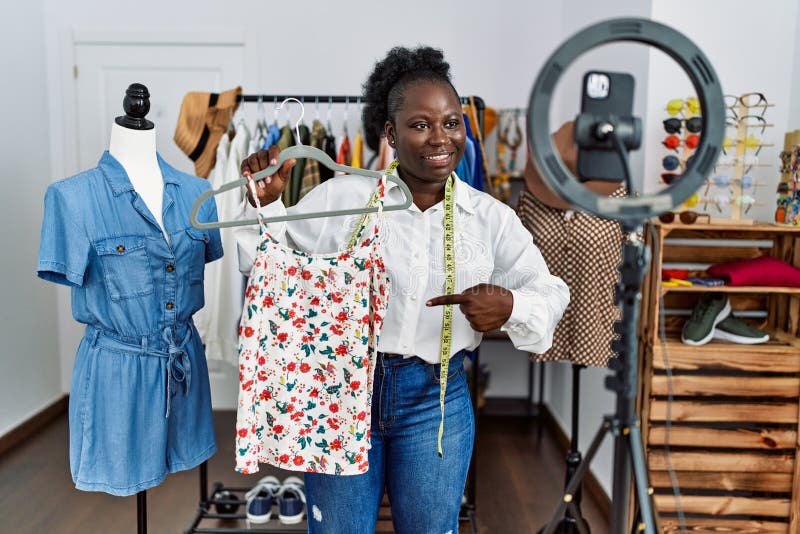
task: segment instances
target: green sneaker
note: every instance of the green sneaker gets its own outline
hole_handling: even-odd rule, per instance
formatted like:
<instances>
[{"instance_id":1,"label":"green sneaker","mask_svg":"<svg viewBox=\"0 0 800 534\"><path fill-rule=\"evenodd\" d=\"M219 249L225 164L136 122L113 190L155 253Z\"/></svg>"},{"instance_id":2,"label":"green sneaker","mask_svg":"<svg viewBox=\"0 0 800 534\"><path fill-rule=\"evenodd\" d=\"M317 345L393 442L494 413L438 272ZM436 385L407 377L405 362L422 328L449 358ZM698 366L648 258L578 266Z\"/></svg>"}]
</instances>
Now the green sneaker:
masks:
<instances>
[{"instance_id":1,"label":"green sneaker","mask_svg":"<svg viewBox=\"0 0 800 534\"><path fill-rule=\"evenodd\" d=\"M757 344L769 341L769 335L760 330L734 318L731 314L718 324L715 329L713 334L713 338L728 341L739 344Z\"/></svg>"},{"instance_id":2,"label":"green sneaker","mask_svg":"<svg viewBox=\"0 0 800 534\"><path fill-rule=\"evenodd\" d=\"M726 293L710 292L702 295L694 309L690 318L684 325L681 337L682 342L689 345L698 346L706 344L712 339L716 325L718 324L731 313L731 307Z\"/></svg>"}]
</instances>

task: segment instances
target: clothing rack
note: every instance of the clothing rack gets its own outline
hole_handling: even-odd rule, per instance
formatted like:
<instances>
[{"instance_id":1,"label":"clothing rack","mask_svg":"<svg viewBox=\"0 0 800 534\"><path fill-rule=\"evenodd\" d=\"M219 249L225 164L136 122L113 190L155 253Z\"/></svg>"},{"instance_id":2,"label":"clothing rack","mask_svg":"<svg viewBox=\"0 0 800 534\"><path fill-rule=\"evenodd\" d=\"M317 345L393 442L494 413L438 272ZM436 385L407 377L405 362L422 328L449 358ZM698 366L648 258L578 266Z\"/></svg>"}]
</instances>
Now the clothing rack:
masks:
<instances>
[{"instance_id":1,"label":"clothing rack","mask_svg":"<svg viewBox=\"0 0 800 534\"><path fill-rule=\"evenodd\" d=\"M205 519L238 520L246 520L246 502L242 497L251 488L227 487L218 482L214 484L210 494L208 484L208 467L206 461L199 466L199 484L200 498L197 513L185 534L261 534L306 533L308 528L299 526L293 529L284 525L276 528L262 528L258 527L246 528L199 528L200 522ZM280 102L288 98L296 98L304 104L313 103L360 104L363 100L363 96L333 95L244 94L237 97L237 101L249 103ZM459 517L459 523L469 521L472 534L478 534L475 512L477 475L476 465L476 455L477 447L474 445L465 490L466 502L462 505ZM472 366L476 370L471 386L471 397L475 419L475 438L477 441L478 416L477 411L478 389L477 371L479 363L479 348L474 351ZM478 128L483 139L485 108L485 101L477 96L460 96L461 105L469 104L471 99L477 111ZM242 498L232 499L221 499L217 497L223 490L235 494L241 494ZM392 516L387 513L386 506L382 504L378 520L390 520ZM236 511L232 513L220 513L220 507L235 507ZM216 513L212 511L212 507L216 509Z\"/></svg>"},{"instance_id":2,"label":"clothing rack","mask_svg":"<svg viewBox=\"0 0 800 534\"><path fill-rule=\"evenodd\" d=\"M237 96L237 101L249 103L280 102L288 98L295 98L299 100L304 104L313 102L316 103L358 104L364 101L362 95L291 95L287 94L283 95L279 94L244 94ZM476 96L472 96L473 101L477 109L479 126L481 133L485 132L484 122L485 108L485 101L480 97ZM461 96L460 101L462 105L470 104L470 96Z\"/></svg>"}]
</instances>

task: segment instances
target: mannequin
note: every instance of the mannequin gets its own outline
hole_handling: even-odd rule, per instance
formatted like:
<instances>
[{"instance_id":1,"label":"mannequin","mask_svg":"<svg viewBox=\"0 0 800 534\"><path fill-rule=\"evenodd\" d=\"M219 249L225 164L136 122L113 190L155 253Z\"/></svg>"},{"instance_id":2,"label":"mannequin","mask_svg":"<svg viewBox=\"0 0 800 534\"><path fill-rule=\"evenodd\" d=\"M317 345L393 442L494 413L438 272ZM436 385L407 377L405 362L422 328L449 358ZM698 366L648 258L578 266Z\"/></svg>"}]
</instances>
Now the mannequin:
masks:
<instances>
[{"instance_id":1,"label":"mannequin","mask_svg":"<svg viewBox=\"0 0 800 534\"><path fill-rule=\"evenodd\" d=\"M135 83L128 87L122 105L127 115L117 117L112 127L109 145L109 153L121 164L137 193L155 218L165 237L169 242L169 236L164 230L162 207L164 183L156 154L156 131L153 123L144 118L149 110L149 92L144 85ZM147 518L146 491L139 491L137 495L137 534L147 534Z\"/></svg>"},{"instance_id":2,"label":"mannequin","mask_svg":"<svg viewBox=\"0 0 800 534\"><path fill-rule=\"evenodd\" d=\"M158 485L171 473L191 469L208 459L216 450L205 351L191 316L204 305L203 282L205 265L224 255L218 231L192 228L187 217L195 200L211 187L206 180L176 170L156 154L154 125L144 118L149 110L149 92L142 84L130 84L123 102L124 113L112 126L109 151L104 151L95 167L50 184L46 192L37 274L41 279L71 287L72 316L87 329L77 349L72 378L69 413L70 441L70 470L77 490L99 491L122 497L137 495L137 533L147 533L146 490ZM201 206L200 220L217 221L214 199ZM169 230L169 242L162 238Z\"/></svg>"},{"instance_id":3,"label":"mannequin","mask_svg":"<svg viewBox=\"0 0 800 534\"><path fill-rule=\"evenodd\" d=\"M149 110L149 92L144 85L133 83L129 87L122 105L127 115L118 117L112 127L108 152L122 165L135 190L155 218L167 238L168 234L164 230L162 209L164 184L161 170L156 155L156 131L153 123L143 118Z\"/></svg>"}]
</instances>

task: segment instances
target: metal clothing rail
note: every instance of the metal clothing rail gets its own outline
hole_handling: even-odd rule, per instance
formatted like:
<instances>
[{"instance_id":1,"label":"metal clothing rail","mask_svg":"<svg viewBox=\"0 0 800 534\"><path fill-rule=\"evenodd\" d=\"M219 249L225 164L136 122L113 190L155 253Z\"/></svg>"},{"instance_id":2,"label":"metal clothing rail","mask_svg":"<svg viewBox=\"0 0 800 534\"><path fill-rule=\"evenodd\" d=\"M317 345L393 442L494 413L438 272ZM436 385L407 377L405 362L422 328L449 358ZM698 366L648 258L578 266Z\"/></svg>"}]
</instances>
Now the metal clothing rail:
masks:
<instances>
[{"instance_id":1,"label":"metal clothing rail","mask_svg":"<svg viewBox=\"0 0 800 534\"><path fill-rule=\"evenodd\" d=\"M332 103L341 104L359 104L363 102L363 96L359 95L314 95L280 94L244 94L237 97L237 101L249 103L280 102L288 98L296 98L305 104L311 103L320 104ZM476 96L472 96L473 101L477 110L479 127L482 134L485 132L484 122L485 110L485 101L480 97ZM470 103L470 96L460 96L461 105L465 105Z\"/></svg>"},{"instance_id":2,"label":"metal clothing rail","mask_svg":"<svg viewBox=\"0 0 800 534\"><path fill-rule=\"evenodd\" d=\"M208 471L207 461L199 465L199 486L200 498L197 512L185 534L264 534L301 533L307 532L307 527L299 526L295 529L283 525L276 528L247 527L235 528L224 527L208 528L199 527L202 520L246 520L246 510L239 512L239 508L244 508L247 504L243 496L250 488L240 488L226 487L217 481L209 494ZM362 96L334 95L312 95L246 94L237 96L238 102L258 103L283 101L287 98L296 98L305 104L312 103L358 104L364 100ZM476 509L475 503L476 498L477 471L475 466L477 446L473 446L472 456L465 490L466 498L459 515L459 523L469 522L472 534L477 534ZM471 387L471 397L475 419L475 439L477 439L478 416L477 411L478 389L477 371L479 363L479 349L476 349L472 364L475 370ZM475 96L461 96L460 100L462 105L469 104L471 99L477 111L478 128L483 135L484 129L485 102L482 98ZM221 499L219 495L225 490L231 495L241 495L242 497ZM387 514L382 504L379 520L388 520L392 517ZM232 513L220 513L224 509L233 510Z\"/></svg>"}]
</instances>

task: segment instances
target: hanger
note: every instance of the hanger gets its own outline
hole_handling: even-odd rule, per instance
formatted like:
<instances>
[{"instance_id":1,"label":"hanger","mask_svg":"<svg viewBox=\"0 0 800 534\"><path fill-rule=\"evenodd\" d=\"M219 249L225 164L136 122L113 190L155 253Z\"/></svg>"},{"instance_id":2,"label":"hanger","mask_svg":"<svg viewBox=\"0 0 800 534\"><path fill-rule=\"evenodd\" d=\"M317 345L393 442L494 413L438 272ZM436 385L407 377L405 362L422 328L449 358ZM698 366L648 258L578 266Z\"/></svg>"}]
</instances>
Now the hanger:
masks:
<instances>
[{"instance_id":1,"label":"hanger","mask_svg":"<svg viewBox=\"0 0 800 534\"><path fill-rule=\"evenodd\" d=\"M272 175L279 170L283 163L290 159L312 158L332 170L341 172L374 178L383 178L383 172L356 168L338 164L321 150L307 145L296 145L283 150L280 154L277 163L253 174L252 178L257 181ZM248 184L248 179L242 178L225 184L218 188L209 190L202 193L193 204L190 214L190 222L194 228L203 229L223 228L259 224L258 219L246 219L231 221L203 222L197 221L197 214L204 201L216 195ZM348 215L354 215L377 212L379 208L375 206L367 207L307 213L289 214L261 219L266 223ZM413 200L412 195L404 181L395 175L386 175L386 179L397 184L403 193L405 199L403 203L384 206L383 211L391 211L404 210L411 206ZM295 133L299 140L299 126L304 114L304 108L301 102L295 98L287 98L281 104L281 109L286 102L291 100L298 103L301 107L301 114L295 125Z\"/></svg>"}]
</instances>

